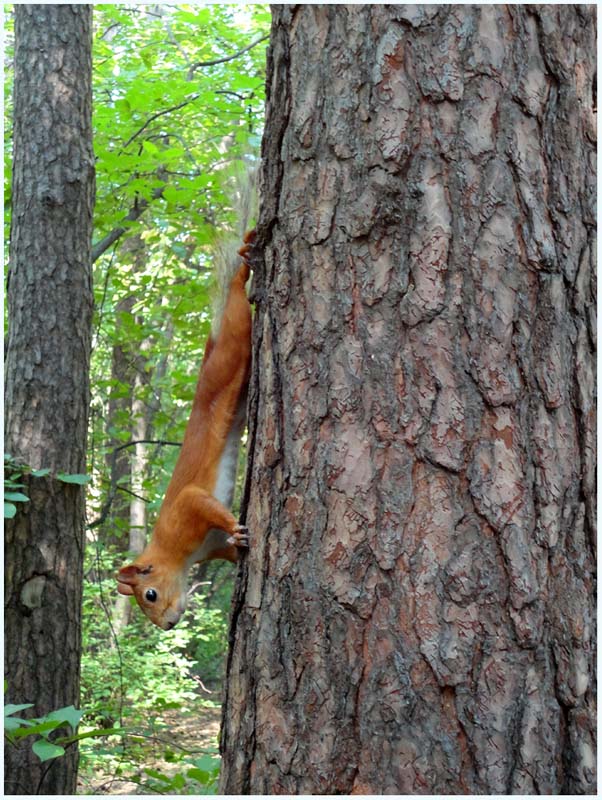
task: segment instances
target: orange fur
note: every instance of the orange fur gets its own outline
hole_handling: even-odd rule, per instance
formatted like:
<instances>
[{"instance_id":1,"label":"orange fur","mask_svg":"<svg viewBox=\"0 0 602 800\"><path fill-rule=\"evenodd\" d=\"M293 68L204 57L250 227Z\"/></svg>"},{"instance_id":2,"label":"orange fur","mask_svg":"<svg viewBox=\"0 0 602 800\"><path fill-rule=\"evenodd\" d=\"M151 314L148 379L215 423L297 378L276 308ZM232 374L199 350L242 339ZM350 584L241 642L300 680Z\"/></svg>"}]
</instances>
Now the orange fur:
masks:
<instances>
[{"instance_id":1,"label":"orange fur","mask_svg":"<svg viewBox=\"0 0 602 800\"><path fill-rule=\"evenodd\" d=\"M210 337L206 346L191 412L180 453L164 499L150 543L134 563L119 570L118 589L122 594L133 594L145 614L156 624L165 629L173 627L183 613L186 603L186 575L192 562L221 558L236 562L239 547L246 546L246 531L227 508L214 496L218 478L218 469L240 405L244 400L249 377L251 357L251 309L244 287L251 273L247 258L254 236L253 231L244 237L245 244L239 251L243 262L231 282L216 340ZM150 589L157 597L151 601L146 598ZM224 531L227 537L214 533L208 538L208 532Z\"/></svg>"}]
</instances>

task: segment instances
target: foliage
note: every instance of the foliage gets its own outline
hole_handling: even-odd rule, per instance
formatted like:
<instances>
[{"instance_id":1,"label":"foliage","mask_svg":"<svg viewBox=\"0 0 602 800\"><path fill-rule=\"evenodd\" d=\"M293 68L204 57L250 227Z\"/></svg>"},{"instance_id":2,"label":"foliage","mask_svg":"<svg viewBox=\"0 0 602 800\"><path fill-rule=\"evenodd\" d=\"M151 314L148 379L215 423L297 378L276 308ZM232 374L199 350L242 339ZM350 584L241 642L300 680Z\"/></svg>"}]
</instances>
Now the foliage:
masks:
<instances>
[{"instance_id":1,"label":"foliage","mask_svg":"<svg viewBox=\"0 0 602 800\"><path fill-rule=\"evenodd\" d=\"M17 511L16 503L29 502L29 498L20 490L26 486L19 480L23 474L23 470L10 454L4 454L4 518L13 518Z\"/></svg>"},{"instance_id":2,"label":"foliage","mask_svg":"<svg viewBox=\"0 0 602 800\"><path fill-rule=\"evenodd\" d=\"M82 705L86 710L85 721L92 726L120 727L128 734L120 738L87 743L81 754L80 773L91 780L96 780L98 771L138 783L141 790L174 794L200 794L211 793L219 763L215 756L201 764L165 744L172 740L172 732L164 728L163 717L172 710L180 716L195 713L200 703L215 704L213 699L199 700L199 681L214 692L209 697L218 699L227 632L227 612L233 571L228 564L221 567L227 579L215 605L208 605L203 586L190 602L188 610L176 628L166 633L152 626L136 607L131 623L116 637L111 620L111 602L114 591L114 572L122 557L115 549L97 543L95 551L89 549L85 566L83 636L86 646L82 655ZM180 767L176 775L159 777L151 767L155 754L152 744L159 741L162 756ZM140 772L139 764L147 767Z\"/></svg>"},{"instance_id":3,"label":"foliage","mask_svg":"<svg viewBox=\"0 0 602 800\"><path fill-rule=\"evenodd\" d=\"M94 739L99 744L91 760L89 750L83 749L82 756L83 766L97 763L101 753L108 753L113 757L120 751L119 740L122 748L128 733L135 739L145 739L141 734L118 727L112 728L102 727L84 731L77 731L83 712L71 706L65 707L36 718L26 720L15 716L18 712L34 707L31 703L19 704L7 704L4 708L4 725L5 737L11 746L17 746L19 741L31 736L37 736L31 747L42 763L64 755L66 747L76 742L89 744ZM115 770L115 775L122 775L124 780L135 782L147 793L172 794L216 794L219 771L219 756L213 751L196 758L183 756L170 751L170 761L177 763L180 770L171 775L149 767L143 769L143 778L138 778L136 772L137 762L127 761ZM51 738L51 734L55 734L65 727L69 728L69 733Z\"/></svg>"},{"instance_id":4,"label":"foliage","mask_svg":"<svg viewBox=\"0 0 602 800\"><path fill-rule=\"evenodd\" d=\"M146 766L140 769L138 765L150 762L149 748L139 745L148 738L134 733L129 739L139 747L130 745L128 754L122 753L114 746L105 750L105 755L112 761L108 766L108 774L103 771L102 775L110 775L103 785L109 785L114 782L130 782L136 784L142 794L197 795L207 795L216 794L220 767L220 757L214 750L197 757L168 751L170 766L175 765L177 769L167 771ZM83 755L80 772L84 780L97 778L100 759L98 750L92 763Z\"/></svg>"},{"instance_id":5,"label":"foliage","mask_svg":"<svg viewBox=\"0 0 602 800\"><path fill-rule=\"evenodd\" d=\"M217 782L219 774L219 758L211 755L206 755L198 759L187 759L181 763L185 769L170 776L160 771L147 768L143 771L149 777L144 786L151 791L166 794L198 794L205 795L217 793Z\"/></svg>"},{"instance_id":6,"label":"foliage","mask_svg":"<svg viewBox=\"0 0 602 800\"><path fill-rule=\"evenodd\" d=\"M90 715L111 719L123 717L124 710L134 710L134 714L141 720L174 703L183 707L196 696L196 685L191 676L192 666L185 657L184 649L191 636L189 629L185 623L166 633L151 625L142 614L134 614L131 622L119 637L115 639L108 605L114 592L115 581L112 575L101 577L97 574L97 581L85 581L83 605L83 638L87 646L82 655L82 703Z\"/></svg>"},{"instance_id":7,"label":"foliage","mask_svg":"<svg viewBox=\"0 0 602 800\"><path fill-rule=\"evenodd\" d=\"M8 704L4 706L4 728L5 736L9 743L16 746L18 741L30 736L36 736L40 737L32 744L33 751L42 762L61 756L65 753L65 747L78 741L101 736L105 737L120 732L118 728L109 730L103 729L93 729L77 733L77 729L84 712L70 706L58 709L40 717L29 719L22 719L13 715L34 706L30 703L24 704ZM56 736L51 740L50 735L67 726L71 732L65 735Z\"/></svg>"},{"instance_id":8,"label":"foliage","mask_svg":"<svg viewBox=\"0 0 602 800\"><path fill-rule=\"evenodd\" d=\"M34 469L16 460L11 454L4 453L4 518L14 518L18 508L13 504L29 502L29 497L21 490L27 487L19 480L24 476L30 476L36 478L48 476L51 472L49 468ZM82 474L72 474L60 472L53 476L61 482L83 485L91 480L90 476Z\"/></svg>"}]
</instances>

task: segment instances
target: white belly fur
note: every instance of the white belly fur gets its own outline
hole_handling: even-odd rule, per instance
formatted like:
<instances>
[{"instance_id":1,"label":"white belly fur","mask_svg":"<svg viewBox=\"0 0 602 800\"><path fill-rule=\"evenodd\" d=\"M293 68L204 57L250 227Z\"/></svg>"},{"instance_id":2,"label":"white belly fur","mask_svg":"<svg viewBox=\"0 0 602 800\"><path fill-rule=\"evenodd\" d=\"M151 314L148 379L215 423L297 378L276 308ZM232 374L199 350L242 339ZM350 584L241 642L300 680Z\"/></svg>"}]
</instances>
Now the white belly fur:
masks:
<instances>
[{"instance_id":1,"label":"white belly fur","mask_svg":"<svg viewBox=\"0 0 602 800\"><path fill-rule=\"evenodd\" d=\"M238 408L223 451L218 467L216 484L213 494L227 508L231 508L234 492L240 439L244 428L246 417L246 394L240 398ZM188 560L188 567L197 562L204 561L212 551L226 546L229 534L219 529L210 529L201 545Z\"/></svg>"},{"instance_id":2,"label":"white belly fur","mask_svg":"<svg viewBox=\"0 0 602 800\"><path fill-rule=\"evenodd\" d=\"M213 494L220 502L228 508L231 508L234 492L235 482L241 431L238 427L233 427L229 432L218 468L216 485Z\"/></svg>"}]
</instances>

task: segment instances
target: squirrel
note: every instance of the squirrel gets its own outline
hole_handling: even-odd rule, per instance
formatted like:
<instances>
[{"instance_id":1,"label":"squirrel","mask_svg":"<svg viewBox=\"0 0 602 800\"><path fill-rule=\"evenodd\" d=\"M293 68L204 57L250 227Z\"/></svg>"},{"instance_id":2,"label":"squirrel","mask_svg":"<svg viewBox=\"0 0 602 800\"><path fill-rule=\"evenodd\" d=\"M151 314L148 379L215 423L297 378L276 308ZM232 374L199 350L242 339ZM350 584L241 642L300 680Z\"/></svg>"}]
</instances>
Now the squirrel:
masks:
<instances>
[{"instance_id":1,"label":"squirrel","mask_svg":"<svg viewBox=\"0 0 602 800\"><path fill-rule=\"evenodd\" d=\"M252 230L243 237L243 246L237 251L243 263L221 251L222 268L231 273L233 264L237 269L228 286L228 276L222 276L222 290L211 334L206 345L190 417L179 456L150 541L143 553L130 565L122 567L117 574L118 590L121 594L134 596L145 615L162 630L169 630L176 625L186 608L188 571L194 563L215 559L238 560L240 548L248 548L248 528L239 524L229 509L233 497L239 442L245 425L247 392L251 360L251 310L245 287L250 274L249 253L256 234Z\"/></svg>"}]
</instances>

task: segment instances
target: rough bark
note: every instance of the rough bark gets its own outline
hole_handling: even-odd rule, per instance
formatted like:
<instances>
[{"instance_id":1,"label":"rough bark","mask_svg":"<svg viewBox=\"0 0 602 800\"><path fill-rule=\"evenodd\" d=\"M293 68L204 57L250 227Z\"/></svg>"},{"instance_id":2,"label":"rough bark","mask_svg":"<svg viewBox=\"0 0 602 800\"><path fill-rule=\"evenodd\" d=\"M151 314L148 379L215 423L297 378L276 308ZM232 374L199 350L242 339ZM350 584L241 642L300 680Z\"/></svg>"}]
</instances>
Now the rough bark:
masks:
<instances>
[{"instance_id":1,"label":"rough bark","mask_svg":"<svg viewBox=\"0 0 602 800\"><path fill-rule=\"evenodd\" d=\"M594 547L595 135L592 99L595 63L595 10L590 6L297 6L274 6L259 241L264 260L257 269L247 522L253 538L234 601L222 738L222 793L409 793L586 793L595 791Z\"/></svg>"},{"instance_id":2,"label":"rough bark","mask_svg":"<svg viewBox=\"0 0 602 800\"><path fill-rule=\"evenodd\" d=\"M85 473L89 385L88 380L92 307L91 242L94 178L91 123L91 6L50 5L46 6L16 5L15 12L14 155L8 305L9 324L6 366L6 448L13 456L34 468L50 468L50 476L28 480L25 492L31 499L5 527L5 665L8 702L36 704L30 713L35 716L79 702L80 625L84 531L84 488L57 480L56 472ZM76 747L70 747L65 756L42 765L31 749L31 739L15 748L8 746L5 752L5 793L74 794L78 756Z\"/></svg>"}]
</instances>

